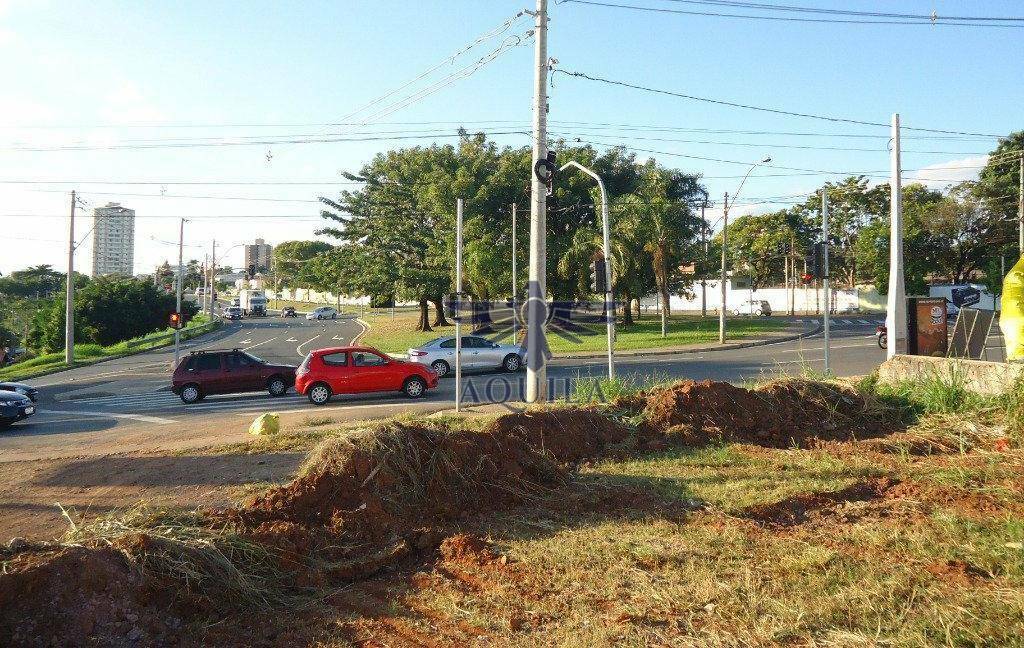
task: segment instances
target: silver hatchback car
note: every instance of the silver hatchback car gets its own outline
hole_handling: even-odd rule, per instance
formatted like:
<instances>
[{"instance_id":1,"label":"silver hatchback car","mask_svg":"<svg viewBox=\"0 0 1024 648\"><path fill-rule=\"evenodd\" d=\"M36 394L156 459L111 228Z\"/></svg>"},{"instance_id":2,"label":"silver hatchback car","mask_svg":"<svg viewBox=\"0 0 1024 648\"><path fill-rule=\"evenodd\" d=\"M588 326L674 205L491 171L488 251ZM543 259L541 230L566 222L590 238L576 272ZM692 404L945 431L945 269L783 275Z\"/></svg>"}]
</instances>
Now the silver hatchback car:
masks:
<instances>
[{"instance_id":1,"label":"silver hatchback car","mask_svg":"<svg viewBox=\"0 0 1024 648\"><path fill-rule=\"evenodd\" d=\"M519 371L524 365L523 358L524 351L519 345L502 344L491 342L481 336L462 336L462 368L468 370L490 370L499 369L509 372ZM409 348L408 353L408 361L429 366L439 376L443 376L455 370L455 344L456 340L454 336L438 337L417 348Z\"/></svg>"}]
</instances>

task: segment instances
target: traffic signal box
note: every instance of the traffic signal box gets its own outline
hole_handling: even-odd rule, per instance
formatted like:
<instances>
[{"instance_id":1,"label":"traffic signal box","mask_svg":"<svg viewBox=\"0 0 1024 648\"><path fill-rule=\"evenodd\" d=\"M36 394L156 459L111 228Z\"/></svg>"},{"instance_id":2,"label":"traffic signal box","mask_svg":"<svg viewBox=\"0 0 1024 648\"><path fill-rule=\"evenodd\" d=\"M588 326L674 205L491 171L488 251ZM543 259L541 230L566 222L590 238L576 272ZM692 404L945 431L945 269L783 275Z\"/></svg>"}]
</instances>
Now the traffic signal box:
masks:
<instances>
[{"instance_id":1,"label":"traffic signal box","mask_svg":"<svg viewBox=\"0 0 1024 648\"><path fill-rule=\"evenodd\" d=\"M181 329L184 324L182 314L178 312L171 312L169 319L169 324L170 328L175 329Z\"/></svg>"},{"instance_id":2,"label":"traffic signal box","mask_svg":"<svg viewBox=\"0 0 1024 648\"><path fill-rule=\"evenodd\" d=\"M590 288L593 293L602 294L606 293L608 290L606 279L606 261L603 259L597 259L591 263Z\"/></svg>"}]
</instances>

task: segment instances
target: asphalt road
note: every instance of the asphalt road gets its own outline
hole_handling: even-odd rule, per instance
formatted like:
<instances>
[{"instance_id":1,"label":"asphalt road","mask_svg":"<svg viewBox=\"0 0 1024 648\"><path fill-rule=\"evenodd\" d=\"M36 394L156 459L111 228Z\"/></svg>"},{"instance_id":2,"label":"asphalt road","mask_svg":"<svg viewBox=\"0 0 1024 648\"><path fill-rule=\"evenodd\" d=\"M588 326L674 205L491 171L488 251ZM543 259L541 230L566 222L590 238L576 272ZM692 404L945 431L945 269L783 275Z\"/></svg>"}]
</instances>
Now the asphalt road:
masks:
<instances>
[{"instance_id":1,"label":"asphalt road","mask_svg":"<svg viewBox=\"0 0 1024 648\"><path fill-rule=\"evenodd\" d=\"M187 407L169 389L169 377L174 355L170 348L54 374L31 382L42 391L37 415L0 434L0 461L43 457L99 454L140 449L166 449L214 443L243 437L249 421L261 412L274 411L287 415L329 417L336 421L373 418L411 411L430 412L454 406L454 379L446 378L424 399L411 401L398 394L338 396L326 407L318 408L294 393L274 399L263 393L210 397ZM821 334L801 340L740 349L664 355L620 355L617 359L618 374L641 382L651 379L685 378L746 381L783 373L823 370L823 340ZM310 349L350 344L365 328L355 317L320 322L274 317L230 323L213 334L183 345L183 353L196 349L241 348L272 362L297 364ZM833 327L831 366L837 375L867 374L884 359L884 352L877 347L873 334L878 317L839 318ZM521 401L525 392L524 375L487 372L463 376L464 403ZM565 395L575 377L604 377L607 365L604 356L585 359L553 359L548 368L549 393L558 398ZM812 320L805 317L804 326L812 327Z\"/></svg>"}]
</instances>

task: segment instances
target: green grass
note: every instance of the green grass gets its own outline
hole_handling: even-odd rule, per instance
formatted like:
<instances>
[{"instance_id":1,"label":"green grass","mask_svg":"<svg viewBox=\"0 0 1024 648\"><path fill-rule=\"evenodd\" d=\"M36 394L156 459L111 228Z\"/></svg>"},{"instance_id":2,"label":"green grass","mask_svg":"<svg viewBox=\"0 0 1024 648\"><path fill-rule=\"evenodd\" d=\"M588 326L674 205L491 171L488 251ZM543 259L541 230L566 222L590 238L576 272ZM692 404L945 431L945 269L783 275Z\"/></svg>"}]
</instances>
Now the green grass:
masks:
<instances>
[{"instance_id":1,"label":"green grass","mask_svg":"<svg viewBox=\"0 0 1024 648\"><path fill-rule=\"evenodd\" d=\"M620 351L677 347L718 341L718 322L716 318L685 315L672 315L669 321L667 337L662 338L660 316L646 315L628 327L618 324L615 348ZM361 316L370 326L370 330L361 338L361 342L389 353L403 353L436 337L454 334L454 326L438 327L429 332L414 331L419 312L406 310L397 312L393 318L386 309ZM606 330L603 324L583 323L581 332L566 333L550 329L548 333L548 344L552 352L566 354L585 352L600 352L606 349ZM728 340L734 341L756 337L782 330L786 325L786 321L772 318L730 318L728 326ZM511 329L499 335L487 335L491 339L508 343L512 341Z\"/></svg>"},{"instance_id":2,"label":"green grass","mask_svg":"<svg viewBox=\"0 0 1024 648\"><path fill-rule=\"evenodd\" d=\"M172 343L174 338L174 330L167 329L106 346L95 344L75 344L75 366L87 365L101 360L165 346ZM14 381L67 368L64 359L64 351L41 355L5 368L0 369L0 380ZM210 322L205 315L200 314L195 316L186 328L181 330L181 340L187 340L206 333L216 328L217 324Z\"/></svg>"}]
</instances>

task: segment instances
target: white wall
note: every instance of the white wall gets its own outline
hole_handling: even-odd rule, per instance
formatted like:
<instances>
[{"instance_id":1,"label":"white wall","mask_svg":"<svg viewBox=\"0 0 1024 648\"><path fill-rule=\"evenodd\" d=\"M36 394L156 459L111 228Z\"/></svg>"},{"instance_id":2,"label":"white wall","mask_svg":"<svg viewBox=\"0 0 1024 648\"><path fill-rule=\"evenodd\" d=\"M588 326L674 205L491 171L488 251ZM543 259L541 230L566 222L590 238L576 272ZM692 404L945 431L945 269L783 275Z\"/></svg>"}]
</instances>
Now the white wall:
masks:
<instances>
[{"instance_id":1,"label":"white wall","mask_svg":"<svg viewBox=\"0 0 1024 648\"><path fill-rule=\"evenodd\" d=\"M750 299L767 300L775 313L787 313L789 308L789 291L783 287L771 288L762 288L752 291L746 288L734 289L727 284L726 308L733 308ZM853 289L833 289L834 309L839 312L859 309L869 311L872 299L862 299L863 288ZM795 311L800 312L819 312L824 303L824 290L801 286L795 289ZM701 286L698 282L692 287L693 297L686 298L675 295L670 295L670 309L678 311L701 311ZM707 307L709 311L716 311L721 303L719 281L707 281ZM658 304L657 295L642 299L641 304L652 310L656 309Z\"/></svg>"}]
</instances>

